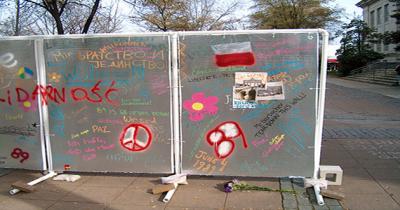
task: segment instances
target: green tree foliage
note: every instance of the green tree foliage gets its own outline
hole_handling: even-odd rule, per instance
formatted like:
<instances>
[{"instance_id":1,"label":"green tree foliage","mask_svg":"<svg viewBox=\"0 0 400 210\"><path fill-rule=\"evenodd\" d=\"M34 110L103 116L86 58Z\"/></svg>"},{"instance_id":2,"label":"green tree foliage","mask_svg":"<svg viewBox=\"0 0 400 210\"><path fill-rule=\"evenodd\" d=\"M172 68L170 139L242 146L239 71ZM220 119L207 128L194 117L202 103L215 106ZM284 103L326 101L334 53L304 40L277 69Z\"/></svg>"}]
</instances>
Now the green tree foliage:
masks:
<instances>
[{"instance_id":1,"label":"green tree foliage","mask_svg":"<svg viewBox=\"0 0 400 210\"><path fill-rule=\"evenodd\" d=\"M355 18L349 23L343 25L341 33L342 37L341 42L340 40L341 45L340 49L338 49L336 54L339 62L339 72L341 76L347 76L351 70L361 67L372 61L383 58L383 55L377 52L373 51L369 43L377 42L377 38L378 36L373 29L369 28L367 24L359 18Z\"/></svg>"},{"instance_id":2,"label":"green tree foliage","mask_svg":"<svg viewBox=\"0 0 400 210\"><path fill-rule=\"evenodd\" d=\"M239 4L236 2L231 3L219 4L217 0L124 0L133 7L133 11L130 17L133 23L148 31L177 31L198 30L202 31L207 30L211 30L232 29L233 24L238 21L237 19L232 17Z\"/></svg>"},{"instance_id":3,"label":"green tree foliage","mask_svg":"<svg viewBox=\"0 0 400 210\"><path fill-rule=\"evenodd\" d=\"M340 23L340 16L343 10L335 7L327 6L332 0L253 0L255 4L252 8L256 11L250 16L253 27L259 29L287 29L310 28L332 28L332 29Z\"/></svg>"}]
</instances>

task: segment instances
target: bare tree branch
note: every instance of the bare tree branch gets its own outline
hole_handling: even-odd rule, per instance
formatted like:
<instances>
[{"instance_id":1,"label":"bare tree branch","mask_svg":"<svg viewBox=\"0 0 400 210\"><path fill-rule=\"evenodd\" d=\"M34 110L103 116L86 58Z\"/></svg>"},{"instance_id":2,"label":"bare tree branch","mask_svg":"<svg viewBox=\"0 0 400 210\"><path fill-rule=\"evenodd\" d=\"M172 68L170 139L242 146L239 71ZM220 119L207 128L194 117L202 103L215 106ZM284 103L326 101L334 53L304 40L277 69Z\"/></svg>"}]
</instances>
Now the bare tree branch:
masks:
<instances>
[{"instance_id":1,"label":"bare tree branch","mask_svg":"<svg viewBox=\"0 0 400 210\"><path fill-rule=\"evenodd\" d=\"M152 31L186 30L202 30L227 29L227 25L233 23L236 19L231 16L237 8L238 3L234 3L222 5L217 4L217 0L123 0L132 6L133 10L133 14L130 18L133 23L147 30Z\"/></svg>"},{"instance_id":2,"label":"bare tree branch","mask_svg":"<svg viewBox=\"0 0 400 210\"><path fill-rule=\"evenodd\" d=\"M95 2L93 6L90 14L88 18L85 23L82 33L86 34L88 32L90 25L92 22L93 18L96 13L100 3L100 0L95 0Z\"/></svg>"}]
</instances>

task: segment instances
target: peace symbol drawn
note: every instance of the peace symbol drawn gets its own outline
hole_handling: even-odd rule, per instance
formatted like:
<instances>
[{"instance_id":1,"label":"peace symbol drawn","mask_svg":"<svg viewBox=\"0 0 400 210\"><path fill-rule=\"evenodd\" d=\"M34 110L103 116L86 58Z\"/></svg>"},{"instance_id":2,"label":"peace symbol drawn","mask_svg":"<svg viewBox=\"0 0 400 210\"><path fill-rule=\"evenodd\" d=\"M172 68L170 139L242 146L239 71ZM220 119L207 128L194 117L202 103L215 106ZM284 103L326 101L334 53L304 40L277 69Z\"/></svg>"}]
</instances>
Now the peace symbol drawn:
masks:
<instances>
[{"instance_id":1,"label":"peace symbol drawn","mask_svg":"<svg viewBox=\"0 0 400 210\"><path fill-rule=\"evenodd\" d=\"M134 123L129 125L125 127L120 136L120 142L121 146L128 150L133 152L142 151L146 149L150 146L152 139L152 134L149 128L146 126L142 124L138 124Z\"/></svg>"}]
</instances>

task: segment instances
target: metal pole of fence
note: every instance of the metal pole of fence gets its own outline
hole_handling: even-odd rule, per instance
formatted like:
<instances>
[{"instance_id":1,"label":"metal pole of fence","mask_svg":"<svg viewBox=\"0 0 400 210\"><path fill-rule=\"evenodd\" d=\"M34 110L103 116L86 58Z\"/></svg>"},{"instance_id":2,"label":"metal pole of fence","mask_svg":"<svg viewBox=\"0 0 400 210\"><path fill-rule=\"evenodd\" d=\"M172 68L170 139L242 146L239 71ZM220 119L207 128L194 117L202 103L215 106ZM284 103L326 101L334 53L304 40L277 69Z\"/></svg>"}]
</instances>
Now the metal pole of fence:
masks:
<instances>
[{"instance_id":1,"label":"metal pole of fence","mask_svg":"<svg viewBox=\"0 0 400 210\"><path fill-rule=\"evenodd\" d=\"M43 170L48 170L48 161L46 143L44 125L43 115L43 111L44 107L41 104L42 99L42 95L38 93L38 98L37 102L39 118L39 123L38 121L40 132L40 137L42 154L42 158ZM42 68L42 59L40 56L42 55L41 51L43 50L42 47L43 47L42 40L34 40L35 46L35 58L37 69L36 67L37 75L37 85L41 85L41 78L42 72L41 74Z\"/></svg>"},{"instance_id":2,"label":"metal pole of fence","mask_svg":"<svg viewBox=\"0 0 400 210\"><path fill-rule=\"evenodd\" d=\"M46 151L42 151L43 164L47 163L47 168L46 166L42 167L49 172L49 173L32 181L26 184L32 186L44 181L57 175L57 173L53 171L53 167L49 134L49 128L48 113L47 106L42 106L39 110L39 114L41 122L40 122L42 150L44 149ZM35 56L37 69L37 73L38 84L42 85L42 86L46 87L45 61L44 54L44 50L43 39L36 39L35 42ZM9 192L10 195L14 195L21 191L18 189L11 189ZM38 105L40 105L42 95L40 93L38 96ZM43 136L44 133L44 138Z\"/></svg>"},{"instance_id":3,"label":"metal pole of fence","mask_svg":"<svg viewBox=\"0 0 400 210\"><path fill-rule=\"evenodd\" d=\"M46 106L42 106L42 120L41 124L42 124L41 128L43 129L44 137L46 148L46 152L48 168L49 172L53 171L53 166L52 157L49 128L49 116L48 107ZM36 52L38 59L38 67L39 77L38 79L40 83L43 87L46 87L46 69L44 53L44 41L45 40L41 39L40 40L36 40L36 46L37 44ZM43 97L40 93L38 97Z\"/></svg>"},{"instance_id":4,"label":"metal pole of fence","mask_svg":"<svg viewBox=\"0 0 400 210\"><path fill-rule=\"evenodd\" d=\"M324 111L325 97L326 83L326 79L327 71L326 73L327 63L327 57L328 57L326 52L328 44L328 40L329 36L328 32L324 30L319 31L322 35L321 58L321 63L320 70L319 81L317 89L318 97L317 105L318 107L318 111L316 121L316 125L315 146L314 150L315 154L315 165L313 177L314 179L318 179L318 174L320 162L321 149L322 137L323 125ZM319 205L324 205L324 201L319 191L319 186L314 186L315 194L317 200Z\"/></svg>"},{"instance_id":5,"label":"metal pole of fence","mask_svg":"<svg viewBox=\"0 0 400 210\"><path fill-rule=\"evenodd\" d=\"M173 116L173 132L174 140L173 138L174 146L174 157L175 173L177 174L181 173L180 146L180 129L179 125L180 121L179 120L180 118L179 113L180 115L179 108L179 78L178 55L178 36L175 32L173 35L172 33L172 76L173 98L173 105L174 109Z\"/></svg>"}]
</instances>

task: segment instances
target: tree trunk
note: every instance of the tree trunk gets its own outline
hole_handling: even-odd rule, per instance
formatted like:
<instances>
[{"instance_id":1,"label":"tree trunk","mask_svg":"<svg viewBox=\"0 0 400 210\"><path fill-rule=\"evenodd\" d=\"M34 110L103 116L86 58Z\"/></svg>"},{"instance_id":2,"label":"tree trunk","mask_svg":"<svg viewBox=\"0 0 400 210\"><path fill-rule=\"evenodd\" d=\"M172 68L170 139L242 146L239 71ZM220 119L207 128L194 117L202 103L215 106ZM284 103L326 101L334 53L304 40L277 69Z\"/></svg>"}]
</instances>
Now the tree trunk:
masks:
<instances>
[{"instance_id":1,"label":"tree trunk","mask_svg":"<svg viewBox=\"0 0 400 210\"><path fill-rule=\"evenodd\" d=\"M56 14L53 15L52 13L52 15L56 23L57 33L58 34L64 34L63 24L62 23L60 15Z\"/></svg>"},{"instance_id":2,"label":"tree trunk","mask_svg":"<svg viewBox=\"0 0 400 210\"><path fill-rule=\"evenodd\" d=\"M96 0L92 8L92 10L88 18L85 23L84 28L82 32L84 34L86 34L88 31L91 24L96 13L99 6L100 0Z\"/></svg>"},{"instance_id":3,"label":"tree trunk","mask_svg":"<svg viewBox=\"0 0 400 210\"><path fill-rule=\"evenodd\" d=\"M15 31L14 36L19 36L20 32L20 23L19 25L20 17L20 1L18 0L14 1L16 2L16 14L15 27Z\"/></svg>"},{"instance_id":4,"label":"tree trunk","mask_svg":"<svg viewBox=\"0 0 400 210\"><path fill-rule=\"evenodd\" d=\"M61 16L63 12L63 9L65 5L67 2L67 0L65 0L64 5L62 5L60 11L58 8L57 1L52 1L48 4L47 5L45 4L44 8L48 11L49 11L52 16L53 17L56 24L57 32L57 34L64 34L64 30L62 21L61 20Z\"/></svg>"}]
</instances>

